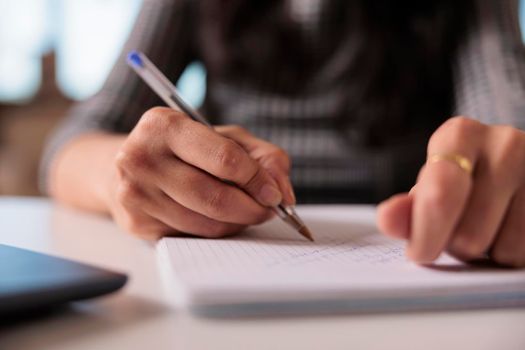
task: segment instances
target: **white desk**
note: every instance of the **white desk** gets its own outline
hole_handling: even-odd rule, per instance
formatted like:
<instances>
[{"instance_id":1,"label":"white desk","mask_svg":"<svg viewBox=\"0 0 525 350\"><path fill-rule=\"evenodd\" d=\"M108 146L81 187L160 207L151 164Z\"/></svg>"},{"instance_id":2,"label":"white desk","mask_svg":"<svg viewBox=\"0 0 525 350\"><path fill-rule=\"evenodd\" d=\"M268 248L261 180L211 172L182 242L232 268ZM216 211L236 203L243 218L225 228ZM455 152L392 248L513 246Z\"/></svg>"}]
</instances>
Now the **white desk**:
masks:
<instances>
[{"instance_id":1,"label":"white desk","mask_svg":"<svg viewBox=\"0 0 525 350\"><path fill-rule=\"evenodd\" d=\"M0 327L0 349L76 349L275 349L286 348L309 349L426 349L525 350L525 309L370 315L324 316L274 318L214 319L199 318L172 308L164 294L153 247L119 230L109 219L81 213L59 207L43 199L0 198L0 243L52 254L126 272L131 276L123 291L101 299L76 303L71 309L36 320Z\"/></svg>"}]
</instances>

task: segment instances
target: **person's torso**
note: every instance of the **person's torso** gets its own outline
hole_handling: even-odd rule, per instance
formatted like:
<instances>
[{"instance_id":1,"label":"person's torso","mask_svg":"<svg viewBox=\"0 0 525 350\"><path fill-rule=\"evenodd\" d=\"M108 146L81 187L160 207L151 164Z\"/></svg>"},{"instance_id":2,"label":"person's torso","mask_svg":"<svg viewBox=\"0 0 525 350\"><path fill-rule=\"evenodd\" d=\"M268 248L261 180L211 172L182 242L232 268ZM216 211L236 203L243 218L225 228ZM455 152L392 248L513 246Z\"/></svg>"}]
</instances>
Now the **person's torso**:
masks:
<instances>
[{"instance_id":1,"label":"person's torso","mask_svg":"<svg viewBox=\"0 0 525 350\"><path fill-rule=\"evenodd\" d=\"M253 133L282 147L291 155L293 164L292 179L302 201L345 202L375 202L395 192L409 189L425 156L425 142L434 128L452 112L452 80L449 59L410 57L425 52L419 47L425 35L407 31L413 26L390 18L399 14L361 4L340 0L292 0L251 3L240 1L225 12L225 18L209 13L217 9L201 5L199 54L208 71L205 111L217 123L243 125Z\"/></svg>"}]
</instances>

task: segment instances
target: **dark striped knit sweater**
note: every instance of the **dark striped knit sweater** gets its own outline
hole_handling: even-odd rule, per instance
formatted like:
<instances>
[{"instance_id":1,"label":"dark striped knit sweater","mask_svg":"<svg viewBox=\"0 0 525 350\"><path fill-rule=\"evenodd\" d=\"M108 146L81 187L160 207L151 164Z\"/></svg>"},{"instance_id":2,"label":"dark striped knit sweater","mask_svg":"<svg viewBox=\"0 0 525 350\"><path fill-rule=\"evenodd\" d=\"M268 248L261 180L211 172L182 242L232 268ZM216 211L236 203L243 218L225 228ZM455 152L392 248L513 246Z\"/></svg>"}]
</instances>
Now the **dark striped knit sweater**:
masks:
<instances>
[{"instance_id":1,"label":"dark striped knit sweater","mask_svg":"<svg viewBox=\"0 0 525 350\"><path fill-rule=\"evenodd\" d=\"M404 134L394 142L373 146L360 142L359 129L352 130L352 124L340 124L335 120L342 114L351 114L348 104L347 87L338 76L337 52L325 47L327 27L333 26L333 12L324 10L331 1L315 0L286 0L284 8L313 54L320 53L329 58L309 72L308 81L292 81L275 67L268 67L263 77L248 74L240 76L208 74L204 113L218 124L241 124L257 135L283 147L293 158L292 180L301 202L376 202L396 192L409 190L424 159L429 129ZM456 114L466 115L487 123L504 123L525 129L525 52L519 27L517 0L474 0L474 12L465 20L467 27L453 58L451 87L454 103L447 117ZM196 8L196 1L176 0L145 0L140 16L123 52L135 49L144 51L174 82L191 61L200 60L210 67L218 63L212 52L223 48L213 46L222 44L212 40L200 40L198 36L211 35L209 25ZM156 105L163 105L147 86L127 67L122 55L101 91L89 100L77 104L49 141L42 161L41 184L45 191L47 172L57 150L70 140L80 134L99 130L128 134L146 110ZM343 60L351 61L352 55L345 55ZM287 93L283 86L288 86L293 93Z\"/></svg>"}]
</instances>

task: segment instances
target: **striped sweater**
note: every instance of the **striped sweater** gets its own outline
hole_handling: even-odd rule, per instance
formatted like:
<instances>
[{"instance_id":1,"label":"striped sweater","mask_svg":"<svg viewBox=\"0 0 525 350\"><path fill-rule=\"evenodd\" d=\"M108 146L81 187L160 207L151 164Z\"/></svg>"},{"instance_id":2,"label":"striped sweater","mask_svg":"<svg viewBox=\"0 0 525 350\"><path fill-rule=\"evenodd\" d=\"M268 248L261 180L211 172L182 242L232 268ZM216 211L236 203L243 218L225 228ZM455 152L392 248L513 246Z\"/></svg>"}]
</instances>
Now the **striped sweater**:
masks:
<instances>
[{"instance_id":1,"label":"striped sweater","mask_svg":"<svg viewBox=\"0 0 525 350\"><path fill-rule=\"evenodd\" d=\"M292 179L300 202L376 202L396 192L408 190L414 181L418 170L424 161L427 136L408 135L398 142L377 147L367 147L351 141L357 131L341 129L332 119L346 108L344 86L332 83L337 77L337 70L327 65L318 67L314 77L323 84L321 89L307 90L297 94L285 94L272 87L288 83L269 67L267 78L257 80L248 76L241 79L229 79L208 74L204 111L216 124L239 124L248 128L251 132L284 148L292 157ZM209 53L217 43L198 40L192 33L205 31L206 25L195 8L194 1L176 0L145 0L141 13L118 61L101 90L93 97L74 106L65 120L49 139L41 164L41 186L45 192L47 174L56 152L66 143L80 134L96 131L129 133L146 110L162 103L154 94L124 63L124 54L133 48L143 51L175 82L188 64L195 60L202 60L206 66L215 63ZM454 107L451 113L465 115L490 124L509 124L525 130L525 53L518 21L518 0L474 0L475 8L452 62ZM311 39L313 50L322 50L322 27L330 24L330 14L321 10L321 0L287 0L290 16L305 37Z\"/></svg>"}]
</instances>

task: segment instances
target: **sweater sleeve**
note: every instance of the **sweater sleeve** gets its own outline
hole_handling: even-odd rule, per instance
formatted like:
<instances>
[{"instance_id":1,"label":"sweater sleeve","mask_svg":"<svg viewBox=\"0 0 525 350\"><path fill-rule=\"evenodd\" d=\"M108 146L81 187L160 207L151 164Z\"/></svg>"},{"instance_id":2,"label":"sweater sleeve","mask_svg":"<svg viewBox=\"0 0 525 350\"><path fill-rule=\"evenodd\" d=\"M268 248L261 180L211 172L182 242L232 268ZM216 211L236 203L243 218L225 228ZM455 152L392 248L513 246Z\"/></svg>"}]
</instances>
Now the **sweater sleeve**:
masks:
<instances>
[{"instance_id":1,"label":"sweater sleeve","mask_svg":"<svg viewBox=\"0 0 525 350\"><path fill-rule=\"evenodd\" d=\"M495 1L475 0L475 10L472 18L469 18L467 33L459 49L455 70L455 76L456 114L466 115L488 124L508 124L525 130L525 47L521 35L519 19L519 0L501 0Z\"/></svg>"},{"instance_id":2,"label":"sweater sleeve","mask_svg":"<svg viewBox=\"0 0 525 350\"><path fill-rule=\"evenodd\" d=\"M64 120L50 136L44 150L40 166L39 182L41 191L47 193L47 177L53 161L58 151L67 143L82 134L94 131L103 131L117 133L127 133L131 131L146 110L157 105L163 105L162 101L153 93L127 65L125 61L126 54L131 50L139 50L145 53L172 81L176 81L185 68L194 58L194 52L193 39L190 34L195 32L193 26L195 14L189 0L144 0L141 10L133 29L118 59L101 90L94 96L84 101L76 103L67 114Z\"/></svg>"}]
</instances>

